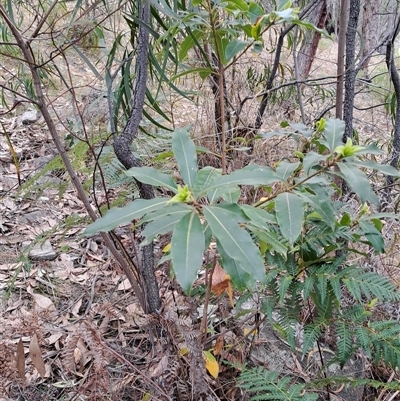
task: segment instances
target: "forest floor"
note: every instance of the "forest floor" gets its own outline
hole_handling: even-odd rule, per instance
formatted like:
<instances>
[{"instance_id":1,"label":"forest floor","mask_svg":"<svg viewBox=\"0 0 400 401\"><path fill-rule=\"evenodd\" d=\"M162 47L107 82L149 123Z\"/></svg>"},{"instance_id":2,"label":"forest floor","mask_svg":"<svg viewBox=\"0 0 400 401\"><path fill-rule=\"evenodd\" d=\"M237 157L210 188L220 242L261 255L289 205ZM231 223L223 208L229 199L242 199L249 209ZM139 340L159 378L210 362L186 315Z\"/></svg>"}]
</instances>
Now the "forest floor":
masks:
<instances>
[{"instance_id":1,"label":"forest floor","mask_svg":"<svg viewBox=\"0 0 400 401\"><path fill-rule=\"evenodd\" d=\"M9 114L3 115L0 119L3 129L7 131L18 161L16 165L6 135L0 136L0 297L0 401L13 400L142 400L150 399L151 380L177 381L175 360L165 360L162 341L152 345L149 318L144 315L133 296L129 283L99 237L86 238L81 235L87 221L85 212L62 168L51 168L34 183L29 180L54 158L54 148L44 122L40 116L32 123L23 123L21 117L26 110L17 107ZM377 103L378 95L372 89L356 99L355 126L360 136L360 142L377 141L384 146L390 141L391 120L383 108L368 110L372 103ZM384 255L370 259L376 269L400 281L400 250L397 233L398 227L388 226L389 251ZM255 153L258 164L262 158L266 164L272 165L293 149L293 142L272 138L261 142ZM165 313L172 304L182 309L189 308L188 302L170 282L168 270L161 268L157 272ZM240 324L241 331L234 332L225 341L238 346L229 357L232 364L246 362L250 345L245 336L254 322ZM335 47L328 47L319 52L313 71L314 75L333 74L335 63L329 66L329 60L335 59ZM194 115L197 121L196 131L201 137L203 113L210 105L203 105L202 111L185 102L186 118L180 113L176 125L187 125ZM61 117L59 125L60 136L66 135L65 119L73 114L70 100L60 94L53 105ZM91 74L83 62L75 65L74 73L82 87L93 85L86 77ZM268 122L268 129L279 129L279 123L286 115L275 105L274 116ZM219 310L221 320L231 317L227 296L216 301L222 305ZM224 390L225 400L241 399L241 390L233 386ZM50 241L49 252L45 255L33 255L31 250ZM134 241L128 231L120 230L122 241L129 249ZM310 116L323 106L322 101L307 105ZM394 318L400 319L400 309L394 304L390 312ZM295 109L290 115L293 122L300 118L299 109ZM235 375L225 367L225 377L233 380ZM97 128L92 118L91 132L95 136ZM292 364L301 372L301 367L293 356ZM380 69L383 65L381 59L373 68ZM181 102L174 107L178 110L183 107ZM215 383L208 374L207 383Z\"/></svg>"}]
</instances>

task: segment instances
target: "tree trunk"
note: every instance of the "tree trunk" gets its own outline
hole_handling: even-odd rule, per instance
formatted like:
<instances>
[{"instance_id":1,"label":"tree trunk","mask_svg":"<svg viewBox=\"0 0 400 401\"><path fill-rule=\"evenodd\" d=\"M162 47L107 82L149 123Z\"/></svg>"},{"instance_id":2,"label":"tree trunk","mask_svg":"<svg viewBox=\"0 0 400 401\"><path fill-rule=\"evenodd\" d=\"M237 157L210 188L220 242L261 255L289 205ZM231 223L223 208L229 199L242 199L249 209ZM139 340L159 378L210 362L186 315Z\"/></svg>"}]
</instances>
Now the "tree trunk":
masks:
<instances>
[{"instance_id":1,"label":"tree trunk","mask_svg":"<svg viewBox=\"0 0 400 401\"><path fill-rule=\"evenodd\" d=\"M303 80L307 78L310 72L312 64L314 60L318 47L319 42L322 34L314 30L311 34L307 32L304 41L303 45L300 50L298 54L297 60L298 66L298 75L299 80ZM325 26L327 18L327 5L326 0L321 0L312 11L310 16L309 21L316 26L322 30Z\"/></svg>"},{"instance_id":2,"label":"tree trunk","mask_svg":"<svg viewBox=\"0 0 400 401\"><path fill-rule=\"evenodd\" d=\"M347 138L353 138L353 118L354 96L355 81L356 77L355 63L356 37L360 7L360 0L350 0L349 18L346 36L346 61L345 68L346 72L345 79L345 93L343 113L343 117L345 124L345 132L343 136L343 142L347 142Z\"/></svg>"},{"instance_id":3,"label":"tree trunk","mask_svg":"<svg viewBox=\"0 0 400 401\"><path fill-rule=\"evenodd\" d=\"M137 44L135 88L132 103L131 114L125 127L120 136L114 135L114 151L119 161L127 168L142 166L132 152L131 145L137 134L142 117L146 90L148 59L149 31L144 27L150 25L150 0L140 0L137 6L139 19L142 23L139 27L139 31ZM154 271L154 259L153 244L149 244L141 248L141 256L138 268L139 273L145 295L146 307L145 313L153 313L160 309L160 301L158 285ZM150 199L154 198L154 191L151 185L143 184L138 182L140 194L143 199Z\"/></svg>"},{"instance_id":4,"label":"tree trunk","mask_svg":"<svg viewBox=\"0 0 400 401\"><path fill-rule=\"evenodd\" d=\"M336 90L336 110L335 114L336 118L341 119L343 118L343 103L344 83L345 61L346 37L348 14L349 4L349 0L342 0L341 2L339 31L338 44L337 71L337 77L338 75Z\"/></svg>"},{"instance_id":5,"label":"tree trunk","mask_svg":"<svg viewBox=\"0 0 400 401\"><path fill-rule=\"evenodd\" d=\"M371 53L376 46L378 42L380 36L379 27L379 20L380 20L378 12L379 10L379 3L375 0L364 0L363 10L362 31L362 55L363 63L362 67L364 70L366 77L368 77L368 69L369 61L371 57Z\"/></svg>"},{"instance_id":6,"label":"tree trunk","mask_svg":"<svg viewBox=\"0 0 400 401\"><path fill-rule=\"evenodd\" d=\"M386 57L386 63L396 96L396 103L395 120L393 132L393 136L392 151L389 160L390 165L396 168L398 167L400 156L400 76L396 67L394 58L395 44L396 37L398 36L400 29L400 17L397 22L387 46ZM394 181L394 176L387 176L386 181L386 188L384 192L381 210L387 210L390 203L391 191Z\"/></svg>"}]
</instances>

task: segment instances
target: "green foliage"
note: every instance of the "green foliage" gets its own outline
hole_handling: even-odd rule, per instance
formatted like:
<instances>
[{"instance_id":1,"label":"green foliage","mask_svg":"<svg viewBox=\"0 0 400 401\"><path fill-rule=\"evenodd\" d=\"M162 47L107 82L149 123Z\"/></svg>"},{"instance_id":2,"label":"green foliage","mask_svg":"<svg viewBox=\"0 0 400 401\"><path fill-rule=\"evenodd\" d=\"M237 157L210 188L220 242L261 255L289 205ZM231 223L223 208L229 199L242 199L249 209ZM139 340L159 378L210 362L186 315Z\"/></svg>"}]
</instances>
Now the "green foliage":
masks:
<instances>
[{"instance_id":1,"label":"green foliage","mask_svg":"<svg viewBox=\"0 0 400 401\"><path fill-rule=\"evenodd\" d=\"M246 369L242 372L239 383L239 386L251 394L249 399L250 401L267 400L307 401L318 400L318 394L313 394L306 391L306 384L290 384L290 378L286 377L278 379L278 373L261 368L255 369Z\"/></svg>"},{"instance_id":2,"label":"green foliage","mask_svg":"<svg viewBox=\"0 0 400 401\"><path fill-rule=\"evenodd\" d=\"M371 306L378 301L398 301L400 296L395 284L387 278L346 262L346 257L335 258L335 250L360 253L359 244L363 243L379 253L384 251L381 218L390 214L372 214L365 201L375 202L376 197L362 169L369 168L399 176L395 169L359 159L368 148L348 145L351 155L336 151L345 126L338 120L328 120L320 123L315 133L308 138L310 145L323 154L312 151L302 157L300 162L282 162L273 169L256 165L249 165L228 175L222 175L220 170L209 167L197 170L196 148L187 130L175 130L172 143L173 152L185 186L177 185L171 177L151 167L130 169L127 174L144 183L166 188L173 193L170 197L135 201L120 209L113 209L86 229L86 234L109 230L138 218L137 224L149 222L143 233L146 244L158 235L172 231L171 250L172 265L177 279L187 294L202 264L202 255L212 239L216 242L221 263L238 289L253 288L256 281L262 283L267 291L262 310L271 320L275 329L295 348L296 344L294 325L298 323L301 309L312 303L315 307L312 318L304 327L303 354L307 353L327 327L333 325L338 335L336 357L342 366L360 346L374 358L381 358L395 366L399 365L400 345L395 338L400 328L396 322L385 322L384 328L368 322ZM335 174L343 178L359 197L360 207L357 212L333 198L337 188L334 180ZM253 205L238 204L240 185L262 186L268 189L269 196L260 199ZM344 288L354 299L354 306L346 309L340 306ZM271 319L274 310L279 318Z\"/></svg>"}]
</instances>

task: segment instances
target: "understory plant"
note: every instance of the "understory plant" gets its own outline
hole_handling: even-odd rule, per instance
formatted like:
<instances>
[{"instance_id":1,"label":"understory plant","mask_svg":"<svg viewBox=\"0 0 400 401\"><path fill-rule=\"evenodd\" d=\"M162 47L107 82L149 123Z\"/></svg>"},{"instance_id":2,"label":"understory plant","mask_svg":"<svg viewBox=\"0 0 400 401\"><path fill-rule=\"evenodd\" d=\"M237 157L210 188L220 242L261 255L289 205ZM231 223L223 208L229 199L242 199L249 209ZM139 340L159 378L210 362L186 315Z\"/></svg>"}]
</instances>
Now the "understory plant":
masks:
<instances>
[{"instance_id":1,"label":"understory plant","mask_svg":"<svg viewBox=\"0 0 400 401\"><path fill-rule=\"evenodd\" d=\"M387 278L369 270L356 262L372 250L375 254L384 252L383 220L395 217L387 213L375 213L379 201L366 174L368 169L399 178L399 172L392 167L368 160L367 155L381 153L375 146L356 146L349 140L343 145L344 123L339 120L320 120L315 131L301 129L310 150L306 155L296 151L292 160L283 160L273 168L252 164L224 176L219 169L207 166L198 170L196 148L187 129L178 129L173 133L172 149L183 182L177 183L171 176L151 167L130 168L125 174L143 183L162 188L171 195L148 200L138 199L121 208L114 208L85 229L86 235L112 230L119 225L134 222L135 228L144 225L142 246L150 243L158 236L172 232L169 254L164 259L170 259L172 270L185 293L190 294L192 285L202 267L204 253L211 243L216 243L218 261L238 291L257 288L264 296L262 311L269 319L275 329L294 349L299 346L295 327L300 321L303 325L303 338L300 344L303 354L309 352L326 329L333 327L336 334L336 359L342 367L360 347L375 361L383 360L393 366L400 366L400 326L397 321L369 321L376 302L395 301L400 299L396 284ZM261 187L265 195L251 205L240 202L243 189L250 186ZM338 179L345 182L351 191L346 202L341 199ZM351 306L341 306L344 291L352 299ZM301 312L306 308L310 313L307 322L301 322ZM336 257L335 251L339 251L344 256Z\"/></svg>"}]
</instances>

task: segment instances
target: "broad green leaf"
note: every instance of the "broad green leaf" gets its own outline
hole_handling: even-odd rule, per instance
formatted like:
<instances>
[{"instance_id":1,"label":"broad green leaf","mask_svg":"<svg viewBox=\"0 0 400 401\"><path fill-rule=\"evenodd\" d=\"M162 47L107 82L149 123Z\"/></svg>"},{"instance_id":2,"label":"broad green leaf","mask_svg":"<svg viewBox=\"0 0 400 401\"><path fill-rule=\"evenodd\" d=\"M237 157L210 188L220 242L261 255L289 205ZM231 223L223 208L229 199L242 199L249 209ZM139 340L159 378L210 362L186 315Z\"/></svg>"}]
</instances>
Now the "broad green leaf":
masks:
<instances>
[{"instance_id":1,"label":"broad green leaf","mask_svg":"<svg viewBox=\"0 0 400 401\"><path fill-rule=\"evenodd\" d=\"M239 205L230 203L224 203L226 202L214 205L213 206L214 209L220 209L231 219L238 223L244 223L248 221L249 220L248 218Z\"/></svg>"},{"instance_id":2,"label":"broad green leaf","mask_svg":"<svg viewBox=\"0 0 400 401\"><path fill-rule=\"evenodd\" d=\"M171 215L190 212L193 208L187 204L185 203L179 202L181 203L177 203L169 204L161 209L156 210L147 214L140 220L140 224L142 224L156 219L160 217L160 216Z\"/></svg>"},{"instance_id":3,"label":"broad green leaf","mask_svg":"<svg viewBox=\"0 0 400 401\"><path fill-rule=\"evenodd\" d=\"M308 152L303 161L303 166L305 171L307 175L310 174L310 170L314 168L319 166L320 161L325 161L329 155L321 155L313 151L309 151L311 152Z\"/></svg>"},{"instance_id":4,"label":"broad green leaf","mask_svg":"<svg viewBox=\"0 0 400 401\"><path fill-rule=\"evenodd\" d=\"M239 170L234 171L232 174L223 176L215 183L214 183L207 188L207 191L218 188L222 185L267 185L279 180L276 177L275 173L272 169L268 167L251 164Z\"/></svg>"},{"instance_id":5,"label":"broad green leaf","mask_svg":"<svg viewBox=\"0 0 400 401\"><path fill-rule=\"evenodd\" d=\"M201 4L202 2L202 0L192 0L192 4L193 6L197 6Z\"/></svg>"},{"instance_id":6,"label":"broad green leaf","mask_svg":"<svg viewBox=\"0 0 400 401\"><path fill-rule=\"evenodd\" d=\"M164 174L153 168L144 166L142 167L134 167L124 172L127 175L133 177L140 182L151 185L159 187L164 187L169 189L176 194L177 190L177 186L174 180L168 174Z\"/></svg>"},{"instance_id":7,"label":"broad green leaf","mask_svg":"<svg viewBox=\"0 0 400 401\"><path fill-rule=\"evenodd\" d=\"M376 163L372 161L364 161L352 160L351 163L352 164L362 167L371 169L376 170L384 174L396 177L400 177L400 171L392 166L391 165L383 164Z\"/></svg>"},{"instance_id":8,"label":"broad green leaf","mask_svg":"<svg viewBox=\"0 0 400 401\"><path fill-rule=\"evenodd\" d=\"M246 11L248 10L248 6L246 2L243 0L224 0L232 6L241 11Z\"/></svg>"},{"instance_id":9,"label":"broad green leaf","mask_svg":"<svg viewBox=\"0 0 400 401\"><path fill-rule=\"evenodd\" d=\"M365 174L356 166L350 163L341 162L336 164L337 165L350 188L358 195L363 203L369 201L375 204L379 204L379 199L373 191L369 181Z\"/></svg>"},{"instance_id":10,"label":"broad green leaf","mask_svg":"<svg viewBox=\"0 0 400 401\"><path fill-rule=\"evenodd\" d=\"M284 237L288 240L290 245L293 245L297 238L300 236L304 220L304 215L303 200L296 195L289 193L282 193L277 196L275 200L275 207L277 220L281 231Z\"/></svg>"},{"instance_id":11,"label":"broad green leaf","mask_svg":"<svg viewBox=\"0 0 400 401\"><path fill-rule=\"evenodd\" d=\"M300 163L301 162L291 163L284 161L283 161L279 163L279 164L276 168L276 175L279 179L282 182L288 181L286 180L291 177L294 171L299 167Z\"/></svg>"},{"instance_id":12,"label":"broad green leaf","mask_svg":"<svg viewBox=\"0 0 400 401\"><path fill-rule=\"evenodd\" d=\"M204 32L199 30L195 30L191 32L186 37L181 43L179 50L179 61L183 61L186 57L190 49L192 49L199 40L204 34Z\"/></svg>"},{"instance_id":13,"label":"broad green leaf","mask_svg":"<svg viewBox=\"0 0 400 401\"><path fill-rule=\"evenodd\" d=\"M257 208L250 205L242 204L244 205L239 205L250 220L256 223L265 223L276 224L276 219L274 215L267 212L263 209L258 207Z\"/></svg>"},{"instance_id":14,"label":"broad green leaf","mask_svg":"<svg viewBox=\"0 0 400 401\"><path fill-rule=\"evenodd\" d=\"M254 24L257 20L258 18L263 16L264 14L265 16L265 12L257 3L253 2L250 2L249 5L248 14L250 18L251 23Z\"/></svg>"},{"instance_id":15,"label":"broad green leaf","mask_svg":"<svg viewBox=\"0 0 400 401\"><path fill-rule=\"evenodd\" d=\"M150 244L157 235L165 234L173 230L178 222L186 215L190 213L190 210L182 210L172 214L168 214L155 219L155 220L147 224L142 233L142 234L146 239L142 241L141 245L145 245Z\"/></svg>"},{"instance_id":16,"label":"broad green leaf","mask_svg":"<svg viewBox=\"0 0 400 401\"><path fill-rule=\"evenodd\" d=\"M251 222L248 227L259 239L259 240L264 242L264 243L268 244L268 249L270 249L280 254L286 259L287 253L287 247L282 244L275 233L268 231L264 229L262 230L258 228L252 227Z\"/></svg>"},{"instance_id":17,"label":"broad green leaf","mask_svg":"<svg viewBox=\"0 0 400 401\"><path fill-rule=\"evenodd\" d=\"M370 223L366 221L360 221L359 224L360 227L363 235L365 236L368 241L378 253L382 253L385 251L384 246L385 245L384 240L381 233L380 232L375 226L375 225Z\"/></svg>"},{"instance_id":18,"label":"broad green leaf","mask_svg":"<svg viewBox=\"0 0 400 401\"><path fill-rule=\"evenodd\" d=\"M223 186L216 188L215 188L207 193L207 196L211 205L215 203L221 198L225 201L229 203L237 203L240 197L241 193L239 186L235 185L232 185L228 186Z\"/></svg>"},{"instance_id":19,"label":"broad green leaf","mask_svg":"<svg viewBox=\"0 0 400 401\"><path fill-rule=\"evenodd\" d=\"M345 124L342 120L336 119L326 119L324 134L326 141L320 141L325 144L330 151L332 153L337 146L343 145L342 139L345 129Z\"/></svg>"},{"instance_id":20,"label":"broad green leaf","mask_svg":"<svg viewBox=\"0 0 400 401\"><path fill-rule=\"evenodd\" d=\"M186 215L176 224L171 241L171 255L173 267L177 280L184 291L188 294L192 284L196 278L198 270L202 267L205 239L202 226L198 215L194 210L193 212Z\"/></svg>"},{"instance_id":21,"label":"broad green leaf","mask_svg":"<svg viewBox=\"0 0 400 401\"><path fill-rule=\"evenodd\" d=\"M323 200L319 197L315 195L310 194L306 192L296 192L296 194L306 202L311 205L313 210L319 214L321 218L329 227L334 228L336 222L335 218L334 211L332 204L327 202Z\"/></svg>"},{"instance_id":22,"label":"broad green leaf","mask_svg":"<svg viewBox=\"0 0 400 401\"><path fill-rule=\"evenodd\" d=\"M248 44L246 41L239 40L235 40L230 42L227 46L225 50L225 56L227 61L229 61L236 55L245 49Z\"/></svg>"},{"instance_id":23,"label":"broad green leaf","mask_svg":"<svg viewBox=\"0 0 400 401\"><path fill-rule=\"evenodd\" d=\"M231 219L228 213L220 208L213 206L204 206L203 211L207 221L210 226L214 236L219 242L228 256L236 261L239 267L251 275L254 279L262 281L265 275L265 269L263 261L258 250L247 231L239 227L237 223Z\"/></svg>"},{"instance_id":24,"label":"broad green leaf","mask_svg":"<svg viewBox=\"0 0 400 401\"><path fill-rule=\"evenodd\" d=\"M195 181L193 188L193 194L195 199L203 197L207 192L206 188L216 182L221 176L221 170L208 166L202 169L197 173Z\"/></svg>"},{"instance_id":25,"label":"broad green leaf","mask_svg":"<svg viewBox=\"0 0 400 401\"><path fill-rule=\"evenodd\" d=\"M184 129L177 129L173 134L172 147L176 161L179 167L180 172L183 178L185 184L192 190L193 188L197 172L197 162L196 147L194 143L191 139L188 131Z\"/></svg>"},{"instance_id":26,"label":"broad green leaf","mask_svg":"<svg viewBox=\"0 0 400 401\"><path fill-rule=\"evenodd\" d=\"M128 223L135 219L143 217L146 214L156 210L164 208L169 200L168 198L156 198L148 200L140 199L136 200L121 208L115 208L111 209L102 217L98 219L87 227L84 232L85 235L92 235L101 232L107 232L117 227L118 225Z\"/></svg>"},{"instance_id":27,"label":"broad green leaf","mask_svg":"<svg viewBox=\"0 0 400 401\"><path fill-rule=\"evenodd\" d=\"M242 268L240 263L227 255L222 245L216 240L217 244L217 248L221 258L221 264L224 269L229 275L234 286L238 289L242 291L249 288L253 288L255 284L255 281L249 273Z\"/></svg>"}]
</instances>

